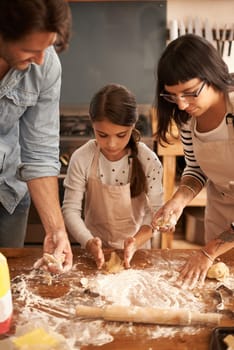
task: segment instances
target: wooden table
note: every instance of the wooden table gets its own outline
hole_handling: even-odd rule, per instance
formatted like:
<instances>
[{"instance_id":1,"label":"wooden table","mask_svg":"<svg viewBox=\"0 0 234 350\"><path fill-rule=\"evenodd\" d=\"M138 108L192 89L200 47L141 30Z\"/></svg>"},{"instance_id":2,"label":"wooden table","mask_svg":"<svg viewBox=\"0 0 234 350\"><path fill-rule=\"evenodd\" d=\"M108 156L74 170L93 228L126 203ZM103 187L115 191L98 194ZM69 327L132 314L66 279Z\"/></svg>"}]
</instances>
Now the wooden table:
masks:
<instances>
[{"instance_id":1,"label":"wooden table","mask_svg":"<svg viewBox=\"0 0 234 350\"><path fill-rule=\"evenodd\" d=\"M136 327L137 331L131 335L126 335L122 332L115 334L112 342L100 346L88 345L79 347L83 350L155 350L153 349L168 350L174 349L183 350L208 350L212 327L206 327L200 328L196 334L189 334L177 333L175 336L166 338L161 337L156 339L150 339L144 336L143 328L150 327L150 325L146 325L138 324ZM32 270L33 263L42 255L42 248L29 247L20 249L1 248L0 251L7 257L12 281L17 276L29 274ZM138 251L133 258L132 265L133 268L145 268L151 265L151 260L158 256L162 256L171 261L173 267L173 259L190 254L193 250L181 250L175 249L173 250L160 250ZM37 281L34 286L32 279L31 286L35 290L42 296L53 299L66 294L69 288L69 274L66 276L62 276L56 280L55 284L51 286L43 284ZM96 273L95 265L91 257L81 249L77 247L73 247L74 259L74 265L78 262L77 266L79 270L83 272L84 276L88 276ZM14 327L17 326L17 321L20 310L22 311L24 306L18 304L16 297L13 292L14 310L14 314L12 328L12 334L14 331ZM221 257L221 261L225 262L230 268L231 273L234 274L234 249ZM222 322L221 326L233 326L234 320L228 319ZM106 259L110 254L111 250L105 250ZM71 275L74 283L74 270ZM234 300L233 302L233 310L234 308Z\"/></svg>"}]
</instances>

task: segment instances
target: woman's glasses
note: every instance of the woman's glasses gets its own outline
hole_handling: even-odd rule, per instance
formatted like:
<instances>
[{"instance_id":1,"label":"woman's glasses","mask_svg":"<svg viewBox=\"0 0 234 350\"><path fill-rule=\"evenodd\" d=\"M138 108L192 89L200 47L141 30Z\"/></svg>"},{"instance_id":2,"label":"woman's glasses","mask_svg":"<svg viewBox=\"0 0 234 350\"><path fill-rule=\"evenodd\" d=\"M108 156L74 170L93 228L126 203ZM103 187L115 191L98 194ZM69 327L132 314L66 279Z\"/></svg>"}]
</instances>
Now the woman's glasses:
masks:
<instances>
[{"instance_id":1,"label":"woman's glasses","mask_svg":"<svg viewBox=\"0 0 234 350\"><path fill-rule=\"evenodd\" d=\"M201 85L197 91L195 91L197 92L185 93L179 96L174 95L170 94L160 93L160 97L162 97L167 101L171 103L178 103L179 100L187 101L188 103L193 101L193 100L199 96L203 89L206 83L206 81L203 81Z\"/></svg>"}]
</instances>

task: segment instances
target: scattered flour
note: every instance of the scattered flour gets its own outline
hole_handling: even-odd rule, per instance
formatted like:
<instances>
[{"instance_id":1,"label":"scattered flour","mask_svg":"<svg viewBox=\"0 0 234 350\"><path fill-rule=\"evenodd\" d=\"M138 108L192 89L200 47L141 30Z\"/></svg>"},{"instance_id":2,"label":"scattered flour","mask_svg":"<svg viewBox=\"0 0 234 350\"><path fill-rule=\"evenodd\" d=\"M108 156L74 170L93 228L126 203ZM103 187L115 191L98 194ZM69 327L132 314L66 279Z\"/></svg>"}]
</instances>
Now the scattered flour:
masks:
<instances>
[{"instance_id":1,"label":"scattered flour","mask_svg":"<svg viewBox=\"0 0 234 350\"><path fill-rule=\"evenodd\" d=\"M12 292L15 309L18 313L16 331L22 332L23 327L33 328L41 326L63 335L65 339L62 350L78 350L83 345L93 344L102 345L113 341L115 334L136 335L139 328L149 340L161 337L173 337L176 333L193 334L200 331L200 327L186 327L147 325L140 325L128 323L108 322L101 320L84 320L74 317L76 305L81 304L100 307L107 304L119 304L127 306L148 306L158 308L178 309L180 308L203 312L207 311L214 312L207 308L206 298L210 299L207 290L214 290L216 284L213 280L207 281L206 290L192 291L182 289L175 284L178 278L177 268L182 263L178 261L173 261L173 269L170 261L160 258L154 266L143 269L134 269L124 270L117 274L105 274L97 272L85 276L79 269L79 264L73 266L72 271L63 276L53 276L51 288L56 289L56 284L61 284L69 281L67 289L64 295L56 297L45 298L36 286L41 287L45 281L43 274L35 270L15 277L12 282ZM230 287L234 285L234 276L230 275L228 282ZM69 312L71 316L67 318L62 316L63 311ZM62 315L53 313L60 310Z\"/></svg>"},{"instance_id":2,"label":"scattered flour","mask_svg":"<svg viewBox=\"0 0 234 350\"><path fill-rule=\"evenodd\" d=\"M190 291L181 289L180 287L176 286L176 281L179 274L175 272L170 274L166 270L155 271L155 267L150 269L140 270L122 270L119 274L105 275L100 274L90 279L88 285L89 289L93 292L98 293L106 299L104 300L114 303L127 306L131 305L140 306L147 306L159 308L171 308L175 309L182 308L192 310L203 311L205 305Z\"/></svg>"}]
</instances>

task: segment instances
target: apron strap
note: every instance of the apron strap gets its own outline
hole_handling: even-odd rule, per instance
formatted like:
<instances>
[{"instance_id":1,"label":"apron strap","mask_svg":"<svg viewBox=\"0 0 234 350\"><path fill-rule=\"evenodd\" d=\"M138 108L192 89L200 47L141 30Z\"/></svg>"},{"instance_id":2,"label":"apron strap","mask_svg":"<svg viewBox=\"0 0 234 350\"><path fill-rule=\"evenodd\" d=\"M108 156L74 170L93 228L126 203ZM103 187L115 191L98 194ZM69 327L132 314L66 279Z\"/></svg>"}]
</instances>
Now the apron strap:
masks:
<instances>
[{"instance_id":1,"label":"apron strap","mask_svg":"<svg viewBox=\"0 0 234 350\"><path fill-rule=\"evenodd\" d=\"M95 178L97 178L97 175L98 163L100 151L100 148L97 144L97 147L95 151L91 166L90 175L90 177Z\"/></svg>"}]
</instances>

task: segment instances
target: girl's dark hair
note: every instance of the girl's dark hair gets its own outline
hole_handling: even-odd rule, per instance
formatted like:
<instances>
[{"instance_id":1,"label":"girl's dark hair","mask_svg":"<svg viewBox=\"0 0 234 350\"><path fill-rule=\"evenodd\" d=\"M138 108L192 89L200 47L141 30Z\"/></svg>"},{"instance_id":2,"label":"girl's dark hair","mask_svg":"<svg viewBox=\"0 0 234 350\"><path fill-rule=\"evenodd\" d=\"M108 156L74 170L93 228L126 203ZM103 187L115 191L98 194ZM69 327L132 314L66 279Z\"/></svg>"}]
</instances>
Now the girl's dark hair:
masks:
<instances>
[{"instance_id":1,"label":"girl's dark hair","mask_svg":"<svg viewBox=\"0 0 234 350\"><path fill-rule=\"evenodd\" d=\"M157 128L156 137L159 142L163 141L168 142L167 137L167 131L171 131L173 119L179 128L191 117L184 111L180 110L177 105L169 102L160 97L160 93L164 91L164 86L167 85L171 86L186 82L194 78L198 78L202 81L206 81L207 84L217 90L222 91L227 94L229 90L233 88L234 81L228 70L228 67L222 59L218 51L206 40L199 36L191 34L186 34L171 42L164 51L158 63L157 74L157 84L155 100L155 108L157 112Z\"/></svg>"},{"instance_id":2,"label":"girl's dark hair","mask_svg":"<svg viewBox=\"0 0 234 350\"><path fill-rule=\"evenodd\" d=\"M125 126L132 126L137 122L138 118L137 103L134 95L124 86L116 84L109 84L100 89L93 97L90 104L89 112L92 123L99 121L107 120L114 124ZM132 162L132 169L130 183L131 197L135 197L139 195L143 192L147 192L147 184L145 174L141 163L138 158L138 147L137 145L140 139L140 132L134 128L127 147L129 147L131 151L129 158Z\"/></svg>"},{"instance_id":3,"label":"girl's dark hair","mask_svg":"<svg viewBox=\"0 0 234 350\"><path fill-rule=\"evenodd\" d=\"M57 51L61 51L67 47L70 38L71 22L71 15L70 8L66 0L0 0L0 35L4 40L13 42L21 39L27 35L34 32L52 32L57 33L58 37L55 47Z\"/></svg>"}]
</instances>

